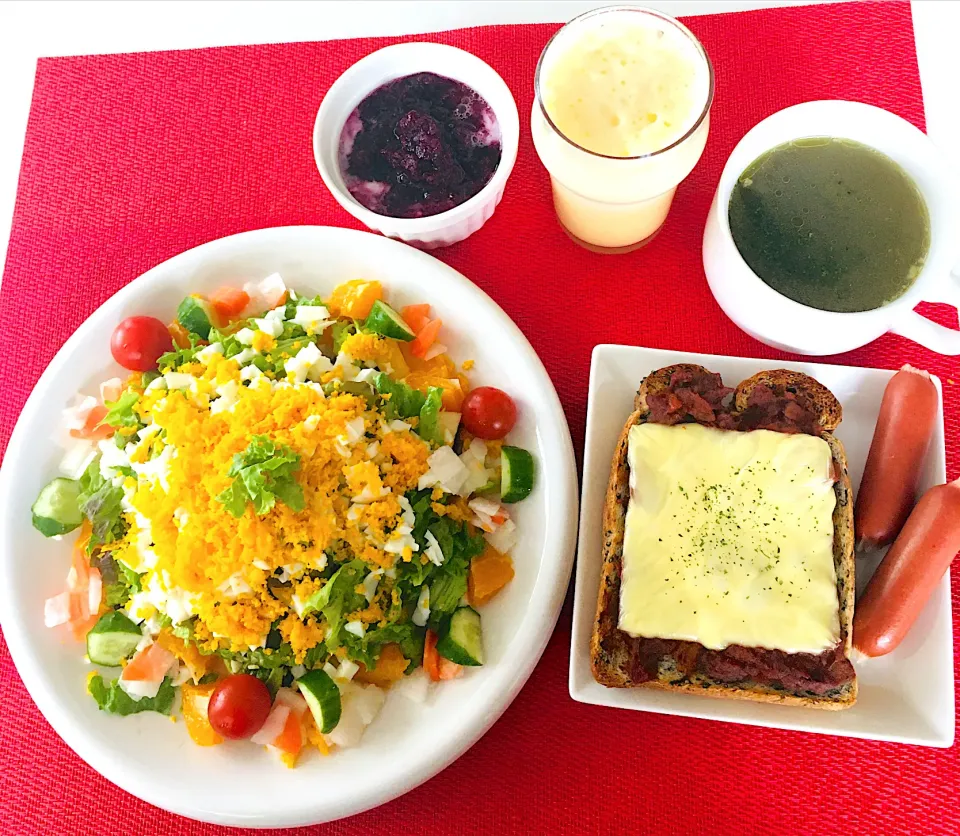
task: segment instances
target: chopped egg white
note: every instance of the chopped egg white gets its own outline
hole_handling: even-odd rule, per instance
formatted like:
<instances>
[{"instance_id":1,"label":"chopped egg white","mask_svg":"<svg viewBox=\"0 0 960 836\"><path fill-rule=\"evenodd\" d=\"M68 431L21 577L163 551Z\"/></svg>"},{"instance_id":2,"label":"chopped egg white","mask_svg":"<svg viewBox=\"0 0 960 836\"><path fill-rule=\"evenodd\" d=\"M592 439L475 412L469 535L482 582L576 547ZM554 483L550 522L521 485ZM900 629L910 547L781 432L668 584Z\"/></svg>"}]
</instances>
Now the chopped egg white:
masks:
<instances>
[{"instance_id":1,"label":"chopped egg white","mask_svg":"<svg viewBox=\"0 0 960 836\"><path fill-rule=\"evenodd\" d=\"M240 385L234 380L230 380L216 388L217 398L210 402L210 409L211 413L216 414L232 409L238 401Z\"/></svg>"},{"instance_id":2,"label":"chopped egg white","mask_svg":"<svg viewBox=\"0 0 960 836\"><path fill-rule=\"evenodd\" d=\"M162 375L168 389L173 390L195 388L196 384L196 378L189 374L177 372L168 372Z\"/></svg>"},{"instance_id":3,"label":"chopped egg white","mask_svg":"<svg viewBox=\"0 0 960 836\"><path fill-rule=\"evenodd\" d=\"M303 328L308 334L312 335L320 333L335 321L329 318L330 314L327 308L323 306L315 306L303 305L297 307L292 321Z\"/></svg>"},{"instance_id":4,"label":"chopped egg white","mask_svg":"<svg viewBox=\"0 0 960 836\"><path fill-rule=\"evenodd\" d=\"M341 368L344 381L354 381L360 372L360 368L355 362L353 358L345 352L341 351L338 354L333 366Z\"/></svg>"},{"instance_id":5,"label":"chopped egg white","mask_svg":"<svg viewBox=\"0 0 960 836\"><path fill-rule=\"evenodd\" d=\"M366 630L366 624L358 620L354 620L352 621L348 621L344 626L344 630L360 638L364 637Z\"/></svg>"},{"instance_id":6,"label":"chopped egg white","mask_svg":"<svg viewBox=\"0 0 960 836\"><path fill-rule=\"evenodd\" d=\"M429 619L430 611L430 601L429 586L425 583L421 588L416 607L411 617L412 622L417 626L424 627Z\"/></svg>"},{"instance_id":7,"label":"chopped egg white","mask_svg":"<svg viewBox=\"0 0 960 836\"><path fill-rule=\"evenodd\" d=\"M59 467L61 473L69 478L79 479L96 457L98 452L96 444L88 440L77 440L68 446Z\"/></svg>"},{"instance_id":8,"label":"chopped egg white","mask_svg":"<svg viewBox=\"0 0 960 836\"><path fill-rule=\"evenodd\" d=\"M240 371L240 377L242 381L255 381L263 377L263 372L256 366L251 365L243 367Z\"/></svg>"},{"instance_id":9,"label":"chopped egg white","mask_svg":"<svg viewBox=\"0 0 960 836\"><path fill-rule=\"evenodd\" d=\"M362 583L364 591L364 595L369 603L374 598L383 573L382 569L372 571L368 574Z\"/></svg>"},{"instance_id":10,"label":"chopped egg white","mask_svg":"<svg viewBox=\"0 0 960 836\"><path fill-rule=\"evenodd\" d=\"M77 395L73 404L63 410L63 425L69 430L83 430L87 419L90 413L98 404L97 399L91 396L87 396Z\"/></svg>"},{"instance_id":11,"label":"chopped egg white","mask_svg":"<svg viewBox=\"0 0 960 836\"><path fill-rule=\"evenodd\" d=\"M255 319L254 322L259 330L274 338L279 337L283 331L283 322L272 318L263 318L261 319Z\"/></svg>"},{"instance_id":12,"label":"chopped egg white","mask_svg":"<svg viewBox=\"0 0 960 836\"><path fill-rule=\"evenodd\" d=\"M419 551L419 547L412 535L412 527L405 525L399 525L392 533L384 547L384 551L389 553L402 555L405 549L409 549L413 552Z\"/></svg>"},{"instance_id":13,"label":"chopped egg white","mask_svg":"<svg viewBox=\"0 0 960 836\"><path fill-rule=\"evenodd\" d=\"M440 486L446 493L457 494L469 475L468 469L452 449L447 446L441 446L427 459L429 470L419 478L418 486L421 490L429 487Z\"/></svg>"},{"instance_id":14,"label":"chopped egg white","mask_svg":"<svg viewBox=\"0 0 960 836\"><path fill-rule=\"evenodd\" d=\"M207 366L215 356L223 356L223 345L219 342L214 342L204 347L204 348L197 352L196 359Z\"/></svg>"},{"instance_id":15,"label":"chopped egg white","mask_svg":"<svg viewBox=\"0 0 960 836\"><path fill-rule=\"evenodd\" d=\"M310 343L299 351L296 355L288 359L284 363L284 368L288 375L291 375L296 383L303 383L306 379L315 363L323 357L323 356L317 347L314 343Z\"/></svg>"},{"instance_id":16,"label":"chopped egg white","mask_svg":"<svg viewBox=\"0 0 960 836\"><path fill-rule=\"evenodd\" d=\"M402 510L402 516L404 523L412 529L416 522L415 513L409 500L404 496L398 496L398 502Z\"/></svg>"},{"instance_id":17,"label":"chopped egg white","mask_svg":"<svg viewBox=\"0 0 960 836\"><path fill-rule=\"evenodd\" d=\"M169 492L169 483L168 479L171 459L177 455L177 449L172 446L165 446L159 455L155 458L143 463L131 463L130 466L141 480L145 480L159 484L164 492Z\"/></svg>"},{"instance_id":18,"label":"chopped egg white","mask_svg":"<svg viewBox=\"0 0 960 836\"><path fill-rule=\"evenodd\" d=\"M443 564L445 557L437 540L431 531L427 530L424 534L428 544L424 552L431 562L438 566Z\"/></svg>"},{"instance_id":19,"label":"chopped egg white","mask_svg":"<svg viewBox=\"0 0 960 836\"><path fill-rule=\"evenodd\" d=\"M252 592L250 585L245 580L240 572L236 572L225 581L218 586L218 590L228 599L235 599L240 595Z\"/></svg>"},{"instance_id":20,"label":"chopped egg white","mask_svg":"<svg viewBox=\"0 0 960 836\"><path fill-rule=\"evenodd\" d=\"M516 525L512 520L508 519L493 532L484 532L484 536L487 541L493 548L502 553L506 553L512 549L516 542L517 536Z\"/></svg>"}]
</instances>

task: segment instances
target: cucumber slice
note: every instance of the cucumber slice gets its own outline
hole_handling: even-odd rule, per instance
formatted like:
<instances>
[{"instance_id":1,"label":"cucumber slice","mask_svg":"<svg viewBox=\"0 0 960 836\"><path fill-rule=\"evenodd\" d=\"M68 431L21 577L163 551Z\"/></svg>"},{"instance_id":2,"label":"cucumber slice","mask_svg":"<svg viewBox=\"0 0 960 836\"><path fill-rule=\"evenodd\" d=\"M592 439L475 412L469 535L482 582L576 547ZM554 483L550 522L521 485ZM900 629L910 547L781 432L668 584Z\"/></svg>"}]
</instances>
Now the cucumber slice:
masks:
<instances>
[{"instance_id":1,"label":"cucumber slice","mask_svg":"<svg viewBox=\"0 0 960 836\"><path fill-rule=\"evenodd\" d=\"M341 714L341 697L339 689L330 676L322 669L310 670L295 681L303 695L310 709L316 724L320 731L325 734L331 732L338 724Z\"/></svg>"},{"instance_id":2,"label":"cucumber slice","mask_svg":"<svg viewBox=\"0 0 960 836\"><path fill-rule=\"evenodd\" d=\"M209 302L197 296L192 295L186 297L179 305L177 311L177 320L187 331L195 334L204 340L208 339L212 325L212 307Z\"/></svg>"},{"instance_id":3,"label":"cucumber slice","mask_svg":"<svg viewBox=\"0 0 960 836\"><path fill-rule=\"evenodd\" d=\"M532 491L534 484L534 477L535 469L533 457L527 450L518 447L504 446L501 452L501 500L506 503L514 503L525 499Z\"/></svg>"},{"instance_id":4,"label":"cucumber slice","mask_svg":"<svg viewBox=\"0 0 960 836\"><path fill-rule=\"evenodd\" d=\"M77 528L84 520L79 505L80 482L62 477L54 479L42 489L32 508L32 522L34 527L46 537L65 534Z\"/></svg>"},{"instance_id":5,"label":"cucumber slice","mask_svg":"<svg viewBox=\"0 0 960 836\"><path fill-rule=\"evenodd\" d=\"M446 659L464 666L481 666L484 662L482 639L481 617L472 607L460 607L455 611L447 622L441 626L436 647L437 652Z\"/></svg>"},{"instance_id":6,"label":"cucumber slice","mask_svg":"<svg viewBox=\"0 0 960 836\"><path fill-rule=\"evenodd\" d=\"M133 655L143 636L139 627L121 612L112 611L103 615L87 635L87 655L92 663L107 666L119 666L123 660Z\"/></svg>"},{"instance_id":7,"label":"cucumber slice","mask_svg":"<svg viewBox=\"0 0 960 836\"><path fill-rule=\"evenodd\" d=\"M397 311L384 302L377 300L373 305L363 325L364 330L369 331L387 337L405 341L412 341L416 336Z\"/></svg>"}]
</instances>

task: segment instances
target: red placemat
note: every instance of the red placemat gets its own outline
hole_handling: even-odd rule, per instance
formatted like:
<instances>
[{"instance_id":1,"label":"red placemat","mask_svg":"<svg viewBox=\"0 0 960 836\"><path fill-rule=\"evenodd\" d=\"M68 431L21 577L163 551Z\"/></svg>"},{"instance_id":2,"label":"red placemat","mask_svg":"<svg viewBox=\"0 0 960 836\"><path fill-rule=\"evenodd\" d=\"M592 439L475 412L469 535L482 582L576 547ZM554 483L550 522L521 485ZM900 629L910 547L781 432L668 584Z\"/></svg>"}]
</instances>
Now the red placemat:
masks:
<instances>
[{"instance_id":1,"label":"red placemat","mask_svg":"<svg viewBox=\"0 0 960 836\"><path fill-rule=\"evenodd\" d=\"M315 111L331 81L363 54L398 39L362 40L43 60L39 64L0 306L0 330L8 347L30 347L0 354L0 447L4 446L29 390L63 341L103 300L147 268L198 243L240 231L283 224L357 225L325 192L313 162L310 140ZM960 759L957 752L866 742L584 706L569 700L566 683L570 620L568 607L533 678L496 726L463 758L424 786L375 811L320 829L326 833L406 832L656 833L960 833ZM497 214L478 235L437 255L481 285L513 317L542 357L564 403L578 453L582 448L589 350L600 341L771 358L784 356L750 339L725 319L708 292L699 259L703 223L722 164L739 137L760 119L787 105L818 98L853 98L889 109L924 126L909 4L868 2L696 17L686 21L706 46L716 67L717 87L711 136L701 164L681 187L665 229L650 247L628 256L602 257L575 247L555 224L547 179L524 129L518 161ZM163 834L228 832L163 813L116 789L78 759L50 729L24 690L4 645L0 657L0 830L3 834ZM531 111L533 66L556 25L479 28L422 37L470 49L497 69L514 92L521 114ZM934 371L944 379L949 471L957 476L956 363L890 335L837 361L894 368L907 361ZM957 321L949 308L927 307L940 322Z\"/></svg>"}]
</instances>

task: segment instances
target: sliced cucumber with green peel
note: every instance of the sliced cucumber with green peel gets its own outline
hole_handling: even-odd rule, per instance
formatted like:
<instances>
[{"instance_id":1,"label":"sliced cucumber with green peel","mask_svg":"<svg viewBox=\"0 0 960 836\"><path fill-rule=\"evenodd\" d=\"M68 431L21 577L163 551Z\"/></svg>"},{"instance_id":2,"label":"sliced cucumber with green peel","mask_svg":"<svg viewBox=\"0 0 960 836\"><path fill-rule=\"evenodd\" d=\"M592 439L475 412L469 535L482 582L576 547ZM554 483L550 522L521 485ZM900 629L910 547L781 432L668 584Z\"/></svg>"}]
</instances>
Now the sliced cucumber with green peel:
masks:
<instances>
[{"instance_id":1,"label":"sliced cucumber with green peel","mask_svg":"<svg viewBox=\"0 0 960 836\"><path fill-rule=\"evenodd\" d=\"M212 325L212 307L209 302L197 296L192 295L186 297L179 305L177 311L177 320L187 331L195 334L204 340L208 339Z\"/></svg>"},{"instance_id":2,"label":"sliced cucumber with green peel","mask_svg":"<svg viewBox=\"0 0 960 836\"><path fill-rule=\"evenodd\" d=\"M532 455L526 450L518 447L504 446L501 452L501 500L506 503L514 503L525 499L532 491L534 484L535 465Z\"/></svg>"},{"instance_id":3,"label":"sliced cucumber with green peel","mask_svg":"<svg viewBox=\"0 0 960 836\"><path fill-rule=\"evenodd\" d=\"M312 713L315 723L321 732L325 734L331 732L337 725L340 719L342 706L340 692L338 687L330 676L322 669L310 670L299 678L296 683L304 697Z\"/></svg>"},{"instance_id":4,"label":"sliced cucumber with green peel","mask_svg":"<svg viewBox=\"0 0 960 836\"><path fill-rule=\"evenodd\" d=\"M121 612L112 611L103 615L87 635L87 655L92 663L107 666L119 666L123 660L133 655L143 636L140 627Z\"/></svg>"},{"instance_id":5,"label":"sliced cucumber with green peel","mask_svg":"<svg viewBox=\"0 0 960 836\"><path fill-rule=\"evenodd\" d=\"M373 305L363 325L364 330L369 331L387 337L409 342L415 339L415 333L407 324L398 312L384 302L377 300Z\"/></svg>"},{"instance_id":6,"label":"sliced cucumber with green peel","mask_svg":"<svg viewBox=\"0 0 960 836\"><path fill-rule=\"evenodd\" d=\"M79 505L80 482L63 477L59 477L54 479L42 489L32 508L32 522L34 527L47 537L65 534L77 528L84 520Z\"/></svg>"},{"instance_id":7,"label":"sliced cucumber with green peel","mask_svg":"<svg viewBox=\"0 0 960 836\"><path fill-rule=\"evenodd\" d=\"M470 607L459 607L446 622L441 626L436 647L437 652L445 658L457 664L468 666L481 666L484 662L481 621L480 614Z\"/></svg>"}]
</instances>

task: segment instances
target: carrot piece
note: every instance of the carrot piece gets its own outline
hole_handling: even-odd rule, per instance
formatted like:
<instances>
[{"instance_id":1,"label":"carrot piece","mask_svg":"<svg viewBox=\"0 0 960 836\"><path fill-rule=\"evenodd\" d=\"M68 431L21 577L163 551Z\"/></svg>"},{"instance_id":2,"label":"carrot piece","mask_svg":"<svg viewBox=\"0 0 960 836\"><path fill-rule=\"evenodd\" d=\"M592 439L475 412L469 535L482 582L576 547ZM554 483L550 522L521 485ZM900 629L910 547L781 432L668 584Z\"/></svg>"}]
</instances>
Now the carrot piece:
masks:
<instances>
[{"instance_id":1,"label":"carrot piece","mask_svg":"<svg viewBox=\"0 0 960 836\"><path fill-rule=\"evenodd\" d=\"M438 675L440 680L445 681L454 679L462 675L464 667L443 657L440 657Z\"/></svg>"},{"instance_id":2,"label":"carrot piece","mask_svg":"<svg viewBox=\"0 0 960 836\"><path fill-rule=\"evenodd\" d=\"M223 325L240 315L250 302L250 296L244 290L230 287L221 287L210 296L209 300L214 312Z\"/></svg>"},{"instance_id":3,"label":"carrot piece","mask_svg":"<svg viewBox=\"0 0 960 836\"><path fill-rule=\"evenodd\" d=\"M90 562L85 550L90 534L84 534L84 528L81 528L81 535L75 543L71 556L71 570L68 575L67 580L68 589L72 592L82 593L86 594L88 588L91 571Z\"/></svg>"},{"instance_id":4,"label":"carrot piece","mask_svg":"<svg viewBox=\"0 0 960 836\"><path fill-rule=\"evenodd\" d=\"M215 654L205 655L200 652L196 645L188 643L173 634L167 629L162 629L155 641L176 656L187 668L194 681L198 681L208 673L222 674L226 672L222 658Z\"/></svg>"},{"instance_id":5,"label":"carrot piece","mask_svg":"<svg viewBox=\"0 0 960 836\"><path fill-rule=\"evenodd\" d=\"M434 319L425 324L411 343L411 352L415 357L423 358L428 350L436 341L442 322L440 319Z\"/></svg>"},{"instance_id":6,"label":"carrot piece","mask_svg":"<svg viewBox=\"0 0 960 836\"><path fill-rule=\"evenodd\" d=\"M402 678L408 665L408 661L401 651L399 645L392 643L384 646L374 667L369 669L363 668L355 675L354 679L361 682L372 684L382 687L388 686Z\"/></svg>"},{"instance_id":7,"label":"carrot piece","mask_svg":"<svg viewBox=\"0 0 960 836\"><path fill-rule=\"evenodd\" d=\"M409 305L402 308L400 313L402 318L415 334L419 333L422 328L430 321L430 305L425 303L423 304Z\"/></svg>"},{"instance_id":8,"label":"carrot piece","mask_svg":"<svg viewBox=\"0 0 960 836\"><path fill-rule=\"evenodd\" d=\"M108 425L101 424L108 411L106 407L101 404L97 404L89 412L81 429L70 429L70 435L75 438L94 440L101 440L108 437L113 434L114 428Z\"/></svg>"},{"instance_id":9,"label":"carrot piece","mask_svg":"<svg viewBox=\"0 0 960 836\"><path fill-rule=\"evenodd\" d=\"M100 384L100 391L101 399L104 403L108 401L118 401L123 392L123 382L118 378L114 378L109 380L105 381Z\"/></svg>"},{"instance_id":10,"label":"carrot piece","mask_svg":"<svg viewBox=\"0 0 960 836\"><path fill-rule=\"evenodd\" d=\"M158 643L154 642L134 655L122 671L121 678L127 681L155 681L160 679L169 669L175 658L173 654Z\"/></svg>"},{"instance_id":11,"label":"carrot piece","mask_svg":"<svg viewBox=\"0 0 960 836\"><path fill-rule=\"evenodd\" d=\"M287 754L297 755L302 747L303 739L300 715L291 710L287 717L283 730L273 742L272 745Z\"/></svg>"},{"instance_id":12,"label":"carrot piece","mask_svg":"<svg viewBox=\"0 0 960 836\"><path fill-rule=\"evenodd\" d=\"M423 659L423 666L432 681L440 681L440 656L436 649L437 640L437 636L433 631L427 630L425 637Z\"/></svg>"},{"instance_id":13,"label":"carrot piece","mask_svg":"<svg viewBox=\"0 0 960 836\"><path fill-rule=\"evenodd\" d=\"M513 578L515 573L509 555L502 554L488 544L483 553L471 561L468 577L468 590L467 595L471 606L479 606L487 602Z\"/></svg>"},{"instance_id":14,"label":"carrot piece","mask_svg":"<svg viewBox=\"0 0 960 836\"><path fill-rule=\"evenodd\" d=\"M90 630L94 627L98 620L98 615L92 615L77 621L71 621L70 626L73 637L80 642L85 639Z\"/></svg>"}]
</instances>

